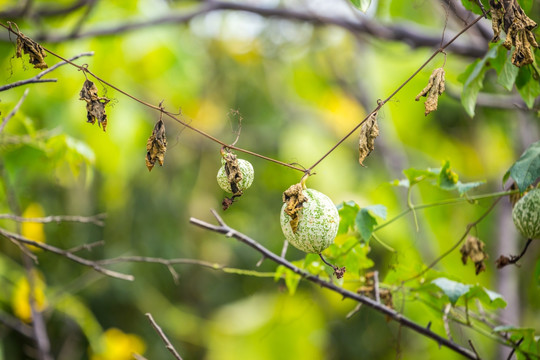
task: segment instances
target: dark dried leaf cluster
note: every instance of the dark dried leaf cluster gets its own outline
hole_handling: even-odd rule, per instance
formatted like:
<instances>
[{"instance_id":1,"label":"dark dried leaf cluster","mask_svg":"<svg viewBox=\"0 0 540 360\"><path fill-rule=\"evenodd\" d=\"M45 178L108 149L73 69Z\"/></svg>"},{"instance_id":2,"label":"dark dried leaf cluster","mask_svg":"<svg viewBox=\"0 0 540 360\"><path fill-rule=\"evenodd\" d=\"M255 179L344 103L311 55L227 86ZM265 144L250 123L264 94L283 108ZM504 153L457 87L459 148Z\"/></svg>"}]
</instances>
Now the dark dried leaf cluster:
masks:
<instances>
[{"instance_id":1,"label":"dark dried leaf cluster","mask_svg":"<svg viewBox=\"0 0 540 360\"><path fill-rule=\"evenodd\" d=\"M415 100L418 101L423 96L427 98L425 102L425 114L426 116L433 111L437 110L438 104L438 98L445 90L445 72L443 68L438 68L434 70L429 79L428 85L416 96Z\"/></svg>"},{"instance_id":2,"label":"dark dried leaf cluster","mask_svg":"<svg viewBox=\"0 0 540 360\"><path fill-rule=\"evenodd\" d=\"M489 257L484 250L485 243L480 240L476 237L472 236L468 236L464 245L460 249L462 256L462 261L465 266L469 257L474 262L475 266L475 272L477 276L481 272L487 270L484 261Z\"/></svg>"},{"instance_id":3,"label":"dark dried leaf cluster","mask_svg":"<svg viewBox=\"0 0 540 360\"><path fill-rule=\"evenodd\" d=\"M152 134L147 141L146 150L147 148L146 159L146 165L149 171L151 171L156 161L156 159L161 167L163 165L165 153L167 148L167 143L164 122L160 119L154 127Z\"/></svg>"},{"instance_id":4,"label":"dark dried leaf cluster","mask_svg":"<svg viewBox=\"0 0 540 360\"><path fill-rule=\"evenodd\" d=\"M47 55L43 47L39 44L33 40L26 36L20 32L18 32L18 36L16 42L16 57L21 58L23 53L29 55L29 62L36 68L41 69L45 69L49 66L45 63L44 59Z\"/></svg>"},{"instance_id":5,"label":"dark dried leaf cluster","mask_svg":"<svg viewBox=\"0 0 540 360\"><path fill-rule=\"evenodd\" d=\"M379 129L377 119L377 111L376 113L371 114L361 127L359 141L359 163L364 166L363 162L367 156L371 153L374 148L375 139L379 134Z\"/></svg>"},{"instance_id":6,"label":"dark dried leaf cluster","mask_svg":"<svg viewBox=\"0 0 540 360\"><path fill-rule=\"evenodd\" d=\"M98 90L94 83L90 80L86 80L83 85L83 87L80 92L80 100L86 101L87 117L87 122L93 124L98 120L98 126L102 127L103 131L106 131L107 121L107 116L105 112L105 105L111 101L107 97L98 97Z\"/></svg>"},{"instance_id":7,"label":"dark dried leaf cluster","mask_svg":"<svg viewBox=\"0 0 540 360\"><path fill-rule=\"evenodd\" d=\"M357 293L375 300L376 299L375 288L376 285L374 279L374 272L370 272L365 275L365 280L364 284L357 289ZM393 299L391 291L388 289L381 289L380 286L378 290L379 292L379 297L381 302L386 306L393 309Z\"/></svg>"},{"instance_id":8,"label":"dark dried leaf cluster","mask_svg":"<svg viewBox=\"0 0 540 360\"><path fill-rule=\"evenodd\" d=\"M299 214L298 214L304 203L307 199L302 192L303 188L302 184L298 183L291 186L283 193L283 202L286 203L285 213L291 217L290 224L294 234L297 230L299 219Z\"/></svg>"},{"instance_id":9,"label":"dark dried leaf cluster","mask_svg":"<svg viewBox=\"0 0 540 360\"><path fill-rule=\"evenodd\" d=\"M225 197L222 202L222 206L223 210L227 210L231 206L235 200L235 198L242 196L243 192L238 185L243 179L243 175L240 169L237 157L235 154L229 151L225 151L223 157L225 161L225 172L233 194L229 199L229 197Z\"/></svg>"},{"instance_id":10,"label":"dark dried leaf cluster","mask_svg":"<svg viewBox=\"0 0 540 360\"><path fill-rule=\"evenodd\" d=\"M537 25L534 21L527 16L516 0L490 0L492 20L492 25L494 33L493 42L498 41L502 31L506 32L506 38L503 44L507 49L515 48L511 59L513 64L518 67L533 63L534 59L533 48L539 47L534 35L533 30Z\"/></svg>"}]
</instances>

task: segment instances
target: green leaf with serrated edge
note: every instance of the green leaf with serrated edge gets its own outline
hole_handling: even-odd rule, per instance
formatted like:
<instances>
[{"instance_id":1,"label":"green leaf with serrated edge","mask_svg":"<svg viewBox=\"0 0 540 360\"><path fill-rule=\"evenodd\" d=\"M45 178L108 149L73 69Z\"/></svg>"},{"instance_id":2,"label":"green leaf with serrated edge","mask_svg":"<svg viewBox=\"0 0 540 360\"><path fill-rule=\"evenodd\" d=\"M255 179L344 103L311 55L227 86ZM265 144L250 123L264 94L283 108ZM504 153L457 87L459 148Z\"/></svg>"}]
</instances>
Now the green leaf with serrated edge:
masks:
<instances>
[{"instance_id":1,"label":"green leaf with serrated edge","mask_svg":"<svg viewBox=\"0 0 540 360\"><path fill-rule=\"evenodd\" d=\"M342 262L347 269L347 273L352 274L358 275L360 272L360 270L368 269L374 266L374 262L368 257L368 253L370 252L370 248L367 244L357 242L351 246L346 249L349 250L344 256Z\"/></svg>"},{"instance_id":2,"label":"green leaf with serrated edge","mask_svg":"<svg viewBox=\"0 0 540 360\"><path fill-rule=\"evenodd\" d=\"M458 181L458 175L451 169L449 161L445 161L439 173L439 176L437 180L437 184L441 189L446 190L454 190Z\"/></svg>"},{"instance_id":3,"label":"green leaf with serrated edge","mask_svg":"<svg viewBox=\"0 0 540 360\"><path fill-rule=\"evenodd\" d=\"M461 196L465 194L467 192L475 188L484 184L485 184L485 181L475 182L463 183L460 181L459 181L455 184L456 186L456 188Z\"/></svg>"},{"instance_id":4,"label":"green leaf with serrated edge","mask_svg":"<svg viewBox=\"0 0 540 360\"><path fill-rule=\"evenodd\" d=\"M371 0L350 0L351 3L357 8L361 11L365 13L368 9L371 3Z\"/></svg>"},{"instance_id":5,"label":"green leaf with serrated edge","mask_svg":"<svg viewBox=\"0 0 540 360\"><path fill-rule=\"evenodd\" d=\"M483 287L479 285L474 285L466 295L467 298L472 299L476 298L480 300L484 305L493 308L506 308L507 304L503 297L499 294Z\"/></svg>"},{"instance_id":6,"label":"green leaf with serrated edge","mask_svg":"<svg viewBox=\"0 0 540 360\"><path fill-rule=\"evenodd\" d=\"M500 43L490 45L491 48L482 59L477 60L467 67L465 74L469 74L464 82L461 99L462 104L470 117L474 117L476 101L479 92L483 87L483 80L488 66L486 66L489 59L496 57ZM460 77L462 80L464 77Z\"/></svg>"},{"instance_id":7,"label":"green leaf with serrated edge","mask_svg":"<svg viewBox=\"0 0 540 360\"><path fill-rule=\"evenodd\" d=\"M436 179L436 178L438 174L438 170L431 169L425 170L420 170L412 168L410 168L403 171L403 173L409 182L409 186L412 186L426 179Z\"/></svg>"},{"instance_id":8,"label":"green leaf with serrated edge","mask_svg":"<svg viewBox=\"0 0 540 360\"><path fill-rule=\"evenodd\" d=\"M489 63L494 70L496 71L498 76L500 76L500 74L508 58L508 50L503 46L498 46L497 56L492 59L490 59Z\"/></svg>"},{"instance_id":9,"label":"green leaf with serrated edge","mask_svg":"<svg viewBox=\"0 0 540 360\"><path fill-rule=\"evenodd\" d=\"M533 108L536 97L540 96L540 81L534 78L533 74L531 72L531 66L524 66L519 69L517 77L515 81L516 88L529 109Z\"/></svg>"},{"instance_id":10,"label":"green leaf with serrated edge","mask_svg":"<svg viewBox=\"0 0 540 360\"><path fill-rule=\"evenodd\" d=\"M364 241L368 242L371 237L374 228L377 224L377 221L375 217L379 217L385 220L387 215L386 207L382 205L372 205L363 208L359 211L356 217L355 223L358 230Z\"/></svg>"},{"instance_id":11,"label":"green leaf with serrated edge","mask_svg":"<svg viewBox=\"0 0 540 360\"><path fill-rule=\"evenodd\" d=\"M519 71L519 68L512 64L511 57L511 53L508 53L504 47L501 47L501 49L504 49L506 56L506 60L498 76L497 82L505 88L506 90L511 91L516 81L517 76Z\"/></svg>"},{"instance_id":12,"label":"green leaf with serrated edge","mask_svg":"<svg viewBox=\"0 0 540 360\"><path fill-rule=\"evenodd\" d=\"M347 201L349 202L344 202L337 205L338 213L339 211L340 221L338 231L338 235L345 234L350 230L354 229L355 221L356 217L360 207L353 201Z\"/></svg>"},{"instance_id":13,"label":"green leaf with serrated edge","mask_svg":"<svg viewBox=\"0 0 540 360\"><path fill-rule=\"evenodd\" d=\"M503 178L504 184L510 175L513 178L521 192L525 191L527 187L535 182L540 176L540 141L537 141L529 146L516 162L512 165Z\"/></svg>"},{"instance_id":14,"label":"green leaf with serrated edge","mask_svg":"<svg viewBox=\"0 0 540 360\"><path fill-rule=\"evenodd\" d=\"M468 293L470 289L470 286L445 278L437 278L431 282L441 289L445 295L449 298L450 302L454 305L460 297Z\"/></svg>"}]
</instances>

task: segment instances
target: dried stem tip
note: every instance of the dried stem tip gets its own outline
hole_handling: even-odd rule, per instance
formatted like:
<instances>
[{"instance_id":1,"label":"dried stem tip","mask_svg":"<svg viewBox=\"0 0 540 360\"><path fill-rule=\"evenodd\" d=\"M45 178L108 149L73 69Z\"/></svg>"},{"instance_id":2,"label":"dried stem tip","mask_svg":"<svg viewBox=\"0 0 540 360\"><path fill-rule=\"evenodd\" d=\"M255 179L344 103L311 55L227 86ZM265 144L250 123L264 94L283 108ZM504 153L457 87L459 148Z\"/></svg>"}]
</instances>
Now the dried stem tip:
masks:
<instances>
[{"instance_id":1,"label":"dried stem tip","mask_svg":"<svg viewBox=\"0 0 540 360\"><path fill-rule=\"evenodd\" d=\"M426 116L431 112L435 111L438 106L438 97L444 92L445 88L445 72L443 68L438 68L433 71L430 77L428 84L416 97L415 100L418 102L421 96L427 97L425 104L425 114Z\"/></svg>"}]
</instances>

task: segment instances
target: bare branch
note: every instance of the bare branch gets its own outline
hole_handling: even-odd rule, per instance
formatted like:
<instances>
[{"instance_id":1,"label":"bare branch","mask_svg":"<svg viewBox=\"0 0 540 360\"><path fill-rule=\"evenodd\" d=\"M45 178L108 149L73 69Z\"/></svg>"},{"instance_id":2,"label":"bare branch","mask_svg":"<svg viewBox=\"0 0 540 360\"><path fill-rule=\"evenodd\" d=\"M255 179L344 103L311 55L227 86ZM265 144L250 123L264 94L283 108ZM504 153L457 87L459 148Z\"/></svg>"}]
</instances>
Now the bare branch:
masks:
<instances>
[{"instance_id":1,"label":"bare branch","mask_svg":"<svg viewBox=\"0 0 540 360\"><path fill-rule=\"evenodd\" d=\"M0 219L6 219L13 220L19 222L49 223L54 222L58 223L61 222L69 222L88 223L92 223L99 226L103 226L106 224L101 220L105 219L107 214L103 213L92 216L74 216L64 215L50 216L35 218L29 218L21 217L16 215L8 214L0 214Z\"/></svg>"},{"instance_id":2,"label":"bare branch","mask_svg":"<svg viewBox=\"0 0 540 360\"><path fill-rule=\"evenodd\" d=\"M105 244L105 241L101 240L102 241L98 241L91 243L87 244L83 244L69 249L65 251L72 253L75 253L81 250L85 250L90 251L95 247L102 246Z\"/></svg>"},{"instance_id":3,"label":"bare branch","mask_svg":"<svg viewBox=\"0 0 540 360\"><path fill-rule=\"evenodd\" d=\"M0 133L1 133L7 124L8 122L16 113L19 110L27 96L30 89L26 89L21 98L11 112L5 117L0 125Z\"/></svg>"},{"instance_id":4,"label":"bare branch","mask_svg":"<svg viewBox=\"0 0 540 360\"><path fill-rule=\"evenodd\" d=\"M448 315L451 309L452 305L449 303L445 306L443 314L443 321L444 327L447 337L450 341L454 341L454 340L451 333L450 327L448 321Z\"/></svg>"},{"instance_id":5,"label":"bare branch","mask_svg":"<svg viewBox=\"0 0 540 360\"><path fill-rule=\"evenodd\" d=\"M110 277L116 278L124 280L133 281L134 277L131 275L124 274L101 267L97 262L85 259L75 255L70 252L53 246L48 244L34 241L17 234L9 232L4 229L0 228L0 235L22 244L31 245L67 258L72 261L91 268L98 272Z\"/></svg>"},{"instance_id":6,"label":"bare branch","mask_svg":"<svg viewBox=\"0 0 540 360\"><path fill-rule=\"evenodd\" d=\"M0 312L0 323L4 324L5 326L14 330L27 337L32 339L34 338L32 328L23 322L16 318L4 312Z\"/></svg>"},{"instance_id":7,"label":"bare branch","mask_svg":"<svg viewBox=\"0 0 540 360\"><path fill-rule=\"evenodd\" d=\"M150 313L146 313L145 315L146 315L154 328L159 335L162 339L166 346L166 347L173 355L177 360L182 360L181 356L178 353L174 347L170 342L166 335L155 321Z\"/></svg>"},{"instance_id":8,"label":"bare branch","mask_svg":"<svg viewBox=\"0 0 540 360\"><path fill-rule=\"evenodd\" d=\"M55 82L58 80L54 79L40 79L45 75L53 71L59 67L68 63L67 61L62 61L41 72L35 76L29 79L18 81L11 84L3 85L5 86L0 86L0 92L16 87L34 83ZM92 56L95 52L86 52L75 56L68 60L73 61L81 57L86 56Z\"/></svg>"},{"instance_id":9,"label":"bare branch","mask_svg":"<svg viewBox=\"0 0 540 360\"><path fill-rule=\"evenodd\" d=\"M284 266L305 279L337 293L339 293L344 298L349 298L368 306L418 333L434 340L440 345L444 346L470 359L477 359L476 355L468 349L461 346L441 336L405 317L396 311L379 303L374 300L362 295L349 291L297 267L283 258L269 250L251 238L226 225L216 226L195 218L191 218L190 222L195 225L204 229L226 235L234 238L242 242L251 247L276 263ZM223 219L215 212L212 213L218 220L218 222L224 224Z\"/></svg>"}]
</instances>

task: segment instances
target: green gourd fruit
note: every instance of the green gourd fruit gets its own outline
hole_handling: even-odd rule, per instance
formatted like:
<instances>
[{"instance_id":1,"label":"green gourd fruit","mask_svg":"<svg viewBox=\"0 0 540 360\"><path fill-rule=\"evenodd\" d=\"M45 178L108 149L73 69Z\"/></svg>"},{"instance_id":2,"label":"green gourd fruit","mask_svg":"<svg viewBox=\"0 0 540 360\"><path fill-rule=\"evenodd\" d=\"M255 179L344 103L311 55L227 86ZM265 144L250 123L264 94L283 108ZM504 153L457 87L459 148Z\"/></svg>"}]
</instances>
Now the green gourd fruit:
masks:
<instances>
[{"instance_id":1,"label":"green gourd fruit","mask_svg":"<svg viewBox=\"0 0 540 360\"><path fill-rule=\"evenodd\" d=\"M529 192L516 203L512 212L512 217L516 227L525 238L530 239L536 239L540 238L540 189L534 189Z\"/></svg>"}]
</instances>

